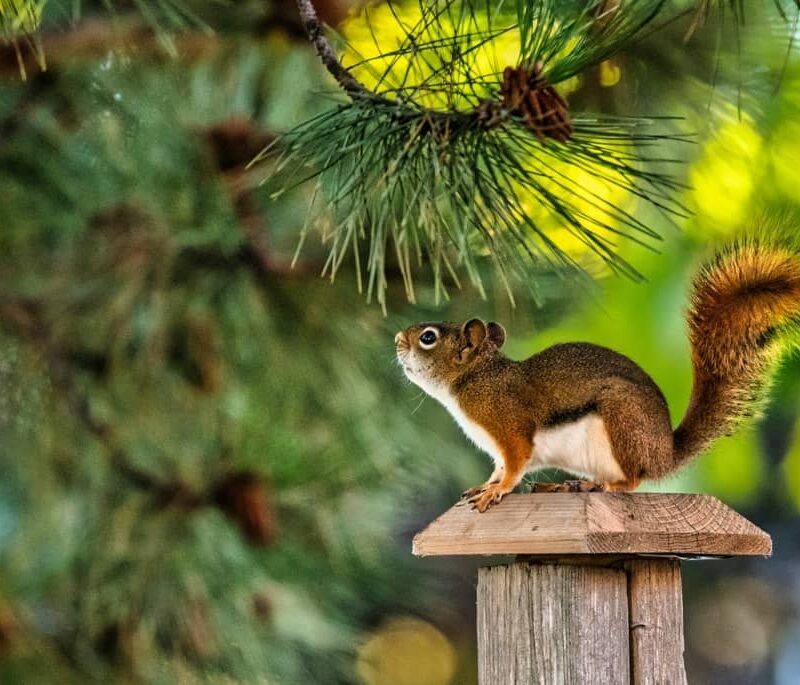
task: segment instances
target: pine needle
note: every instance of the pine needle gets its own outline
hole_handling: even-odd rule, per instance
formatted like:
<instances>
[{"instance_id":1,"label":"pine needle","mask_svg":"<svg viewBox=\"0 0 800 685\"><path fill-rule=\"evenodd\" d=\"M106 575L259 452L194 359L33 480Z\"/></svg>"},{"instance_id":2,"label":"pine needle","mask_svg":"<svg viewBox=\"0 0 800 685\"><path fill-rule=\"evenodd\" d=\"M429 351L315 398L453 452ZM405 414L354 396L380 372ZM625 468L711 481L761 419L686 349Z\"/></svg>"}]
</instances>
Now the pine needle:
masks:
<instances>
[{"instance_id":1,"label":"pine needle","mask_svg":"<svg viewBox=\"0 0 800 685\"><path fill-rule=\"evenodd\" d=\"M536 291L533 275L544 267L581 276L586 265L583 254L592 253L608 269L638 280L642 276L616 251L621 238L652 246L660 237L635 217L634 200L641 200L671 217L687 217L688 211L674 198L684 187L668 173L675 162L652 150L663 142L687 142L687 137L663 131L669 122L633 117L572 116L569 139L558 139L542 124L544 113L505 106L502 93L509 66L520 65L554 88L627 46L660 13L664 0L649 0L612 9L605 1L576 5L570 13L554 0L533 4L520 1L504 10L456 0L389 6L380 17L377 9L365 11L366 35L358 44L346 44L350 73L369 89L287 133L272 154L277 161L271 176L283 189L314 180L323 200L311 209L328 228L325 238L331 251L324 272L333 277L349 250L360 256L356 262L368 296L385 306L387 248L399 270L407 299L414 301L414 272L421 258L432 274L437 300L444 298L462 270L480 292L485 291L480 263L489 258L511 299L519 282ZM541 115L538 129L531 125L530 112ZM564 102L561 95L539 102Z\"/></svg>"}]
</instances>

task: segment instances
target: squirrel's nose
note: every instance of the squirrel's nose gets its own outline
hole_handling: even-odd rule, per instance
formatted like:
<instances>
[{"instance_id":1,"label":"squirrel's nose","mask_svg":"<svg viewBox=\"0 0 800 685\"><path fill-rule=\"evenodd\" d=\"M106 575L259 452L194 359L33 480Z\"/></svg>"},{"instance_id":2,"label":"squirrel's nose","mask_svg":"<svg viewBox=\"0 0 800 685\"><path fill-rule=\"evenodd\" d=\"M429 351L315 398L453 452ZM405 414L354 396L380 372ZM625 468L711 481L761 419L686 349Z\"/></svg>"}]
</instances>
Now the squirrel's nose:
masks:
<instances>
[{"instance_id":1,"label":"squirrel's nose","mask_svg":"<svg viewBox=\"0 0 800 685\"><path fill-rule=\"evenodd\" d=\"M403 332L401 331L396 334L394 339L395 345L398 345L403 339Z\"/></svg>"}]
</instances>

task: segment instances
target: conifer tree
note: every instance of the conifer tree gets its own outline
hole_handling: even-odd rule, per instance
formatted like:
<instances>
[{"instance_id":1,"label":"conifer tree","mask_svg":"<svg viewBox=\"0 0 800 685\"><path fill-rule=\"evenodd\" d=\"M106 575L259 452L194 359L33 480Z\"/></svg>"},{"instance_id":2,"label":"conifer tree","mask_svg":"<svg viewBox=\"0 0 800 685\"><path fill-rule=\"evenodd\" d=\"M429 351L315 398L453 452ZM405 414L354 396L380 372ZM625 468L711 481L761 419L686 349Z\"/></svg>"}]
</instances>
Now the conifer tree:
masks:
<instances>
[{"instance_id":1,"label":"conifer tree","mask_svg":"<svg viewBox=\"0 0 800 685\"><path fill-rule=\"evenodd\" d=\"M483 296L482 311L552 322L567 303L587 296L588 277L614 271L637 280L640 272L624 247L626 239L655 248L662 236L651 220L681 224L688 216L685 167L698 139L690 135L714 96L730 110L757 118L762 95L780 86L798 14L794 2L763 3L743 20L741 2L550 0L509 4L425 0L351 8L336 0L221 4L194 0L85 1L0 0L0 469L0 675L9 682L224 682L300 684L356 683L355 649L384 613L411 613L435 621L453 611L448 594L410 558L402 534L476 476L461 440L441 415L422 421L392 361L391 334L409 319L470 315ZM748 62L769 65L751 79Z\"/></svg>"}]
</instances>

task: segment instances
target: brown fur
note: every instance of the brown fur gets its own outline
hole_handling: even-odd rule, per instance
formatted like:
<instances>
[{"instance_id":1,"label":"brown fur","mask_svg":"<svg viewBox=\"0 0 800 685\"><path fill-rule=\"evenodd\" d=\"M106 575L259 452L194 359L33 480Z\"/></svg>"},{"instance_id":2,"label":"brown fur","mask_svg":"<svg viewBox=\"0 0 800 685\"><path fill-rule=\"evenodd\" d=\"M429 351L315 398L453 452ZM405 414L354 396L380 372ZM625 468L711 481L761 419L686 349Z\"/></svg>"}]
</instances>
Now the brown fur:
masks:
<instances>
[{"instance_id":1,"label":"brown fur","mask_svg":"<svg viewBox=\"0 0 800 685\"><path fill-rule=\"evenodd\" d=\"M778 334L800 318L800 253L786 249L749 243L731 248L701 270L694 281L691 308L688 316L693 355L695 385L687 414L673 435L666 399L649 375L628 358L609 349L589 343L560 343L522 361L511 361L500 352L506 336L501 326L474 319L463 325L441 323L414 325L396 337L397 355L410 377L433 395L444 391L454 398L465 415L490 434L503 460L487 483L465 493L481 512L512 490L525 473L538 431L595 413L602 418L615 460L626 477L619 482L599 484L603 490L632 490L644 479L663 477L728 430L736 420L750 411L776 354ZM432 350L421 349L420 335L433 326L440 336ZM568 488L596 489L591 482L575 481Z\"/></svg>"},{"instance_id":2,"label":"brown fur","mask_svg":"<svg viewBox=\"0 0 800 685\"><path fill-rule=\"evenodd\" d=\"M740 420L758 412L767 388L771 369L783 350L786 330L800 324L800 252L790 247L761 245L754 240L730 247L700 271L694 281L688 318L694 374L694 385L687 413L675 432L674 462L676 466L703 450L716 438L731 432Z\"/></svg>"}]
</instances>

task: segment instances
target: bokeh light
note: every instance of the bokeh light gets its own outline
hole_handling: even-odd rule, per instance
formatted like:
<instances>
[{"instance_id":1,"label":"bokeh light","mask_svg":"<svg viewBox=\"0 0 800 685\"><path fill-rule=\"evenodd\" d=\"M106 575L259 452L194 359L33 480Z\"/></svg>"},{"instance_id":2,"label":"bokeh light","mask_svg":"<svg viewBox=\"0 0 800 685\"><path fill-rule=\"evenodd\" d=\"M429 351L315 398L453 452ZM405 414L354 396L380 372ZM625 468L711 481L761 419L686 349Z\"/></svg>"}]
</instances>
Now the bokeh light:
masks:
<instances>
[{"instance_id":1,"label":"bokeh light","mask_svg":"<svg viewBox=\"0 0 800 685\"><path fill-rule=\"evenodd\" d=\"M450 685L456 668L456 654L452 644L444 634L427 621L412 617L391 617L366 639L358 650L357 673L363 685Z\"/></svg>"},{"instance_id":2,"label":"bokeh light","mask_svg":"<svg viewBox=\"0 0 800 685\"><path fill-rule=\"evenodd\" d=\"M757 664L765 660L773 649L781 619L781 599L773 587L765 581L757 578L742 577L726 580L708 591L691 609L688 619L687 638L693 649L715 664L734 667Z\"/></svg>"}]
</instances>

